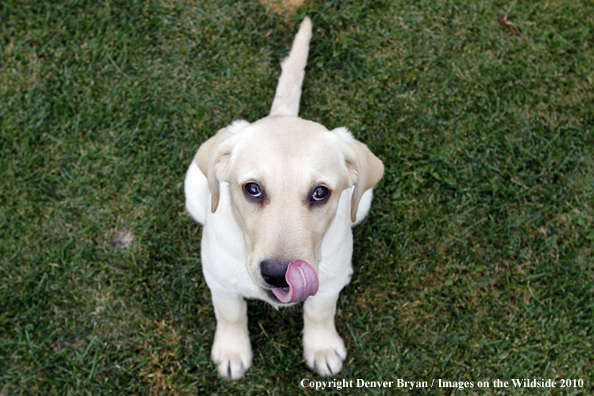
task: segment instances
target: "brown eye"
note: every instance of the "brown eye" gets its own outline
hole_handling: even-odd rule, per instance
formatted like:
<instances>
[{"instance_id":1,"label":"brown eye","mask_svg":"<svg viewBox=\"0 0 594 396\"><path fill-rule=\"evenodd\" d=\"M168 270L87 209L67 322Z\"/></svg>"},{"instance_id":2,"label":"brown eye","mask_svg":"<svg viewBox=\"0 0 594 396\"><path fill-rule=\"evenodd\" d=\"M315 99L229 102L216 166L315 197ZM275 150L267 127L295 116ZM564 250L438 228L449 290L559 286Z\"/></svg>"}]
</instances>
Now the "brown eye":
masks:
<instances>
[{"instance_id":1,"label":"brown eye","mask_svg":"<svg viewBox=\"0 0 594 396\"><path fill-rule=\"evenodd\" d=\"M246 183L248 184L244 185L244 190L245 194L252 198L258 199L262 199L263 195L263 194L259 185L255 183Z\"/></svg>"},{"instance_id":2,"label":"brown eye","mask_svg":"<svg viewBox=\"0 0 594 396\"><path fill-rule=\"evenodd\" d=\"M330 191L324 186L318 186L313 192L311 197L311 201L315 203L320 203L328 198L330 194Z\"/></svg>"}]
</instances>

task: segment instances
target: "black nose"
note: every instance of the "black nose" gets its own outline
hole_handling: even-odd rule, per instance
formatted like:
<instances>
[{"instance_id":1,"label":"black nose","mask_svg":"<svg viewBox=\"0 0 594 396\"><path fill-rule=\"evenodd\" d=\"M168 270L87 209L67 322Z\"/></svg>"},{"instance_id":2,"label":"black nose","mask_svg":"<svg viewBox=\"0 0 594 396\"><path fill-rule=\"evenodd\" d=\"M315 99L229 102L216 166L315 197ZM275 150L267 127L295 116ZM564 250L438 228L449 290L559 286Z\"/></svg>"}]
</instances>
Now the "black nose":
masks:
<instances>
[{"instance_id":1,"label":"black nose","mask_svg":"<svg viewBox=\"0 0 594 396\"><path fill-rule=\"evenodd\" d=\"M288 287L285 277L288 265L291 261L284 261L272 259L269 259L261 261L260 266L262 276L265 281L269 284L274 287Z\"/></svg>"}]
</instances>

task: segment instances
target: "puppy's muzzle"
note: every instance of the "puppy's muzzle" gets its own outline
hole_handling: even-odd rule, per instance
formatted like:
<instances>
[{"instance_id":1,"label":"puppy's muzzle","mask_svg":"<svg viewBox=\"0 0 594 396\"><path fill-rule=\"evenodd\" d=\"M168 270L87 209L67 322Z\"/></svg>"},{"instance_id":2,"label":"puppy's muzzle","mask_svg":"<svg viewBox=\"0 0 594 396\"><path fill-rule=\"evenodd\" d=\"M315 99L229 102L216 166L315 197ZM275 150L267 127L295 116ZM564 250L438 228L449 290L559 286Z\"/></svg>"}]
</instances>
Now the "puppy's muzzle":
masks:
<instances>
[{"instance_id":1,"label":"puppy's muzzle","mask_svg":"<svg viewBox=\"0 0 594 396\"><path fill-rule=\"evenodd\" d=\"M269 293L281 302L287 303L304 301L308 297L317 293L319 286L319 282L317 274L310 264L302 260L295 260L288 263L278 260L263 260L260 265L260 269L262 277L272 288Z\"/></svg>"}]
</instances>

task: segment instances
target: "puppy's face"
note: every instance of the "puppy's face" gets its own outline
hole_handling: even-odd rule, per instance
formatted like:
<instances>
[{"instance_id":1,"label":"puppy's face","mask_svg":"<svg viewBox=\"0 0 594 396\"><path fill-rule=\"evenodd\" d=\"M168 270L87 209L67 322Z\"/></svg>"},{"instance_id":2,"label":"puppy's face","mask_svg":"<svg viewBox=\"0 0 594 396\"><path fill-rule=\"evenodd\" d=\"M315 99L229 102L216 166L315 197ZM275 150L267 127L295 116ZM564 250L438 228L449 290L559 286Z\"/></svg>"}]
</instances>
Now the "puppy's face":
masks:
<instances>
[{"instance_id":1,"label":"puppy's face","mask_svg":"<svg viewBox=\"0 0 594 396\"><path fill-rule=\"evenodd\" d=\"M287 287L284 282L287 265L297 259L308 263L317 271L322 240L335 214L341 193L349 184L349 177L343 157L332 141L331 132L318 130L290 128L277 130L252 126L246 133L246 138L239 148L231 164L230 184L234 214L243 227L248 254L247 261L248 270L255 284L265 289L273 287Z\"/></svg>"},{"instance_id":2,"label":"puppy's face","mask_svg":"<svg viewBox=\"0 0 594 396\"><path fill-rule=\"evenodd\" d=\"M317 290L317 276L312 271L317 273L321 243L336 213L340 197L344 189L357 185L364 176L356 151L350 145L354 140L346 130L329 131L319 124L294 117L269 117L250 125L246 123L232 124L216 147L205 147L209 150L208 161L201 161L200 150L197 158L199 165L208 177L213 197L213 212L218 204L218 182L224 181L230 184L232 207L235 217L243 229L248 255L246 264L252 281L265 291L271 302L280 303L274 290L288 289L289 271L302 272L302 270L288 270L289 264L295 261L306 262L303 278L299 274L297 282L306 282L303 293L315 294ZM373 185L381 176L383 165L365 148L376 161ZM361 186L359 196L369 187ZM316 281L315 292L311 284ZM296 297L290 302L301 301Z\"/></svg>"}]
</instances>

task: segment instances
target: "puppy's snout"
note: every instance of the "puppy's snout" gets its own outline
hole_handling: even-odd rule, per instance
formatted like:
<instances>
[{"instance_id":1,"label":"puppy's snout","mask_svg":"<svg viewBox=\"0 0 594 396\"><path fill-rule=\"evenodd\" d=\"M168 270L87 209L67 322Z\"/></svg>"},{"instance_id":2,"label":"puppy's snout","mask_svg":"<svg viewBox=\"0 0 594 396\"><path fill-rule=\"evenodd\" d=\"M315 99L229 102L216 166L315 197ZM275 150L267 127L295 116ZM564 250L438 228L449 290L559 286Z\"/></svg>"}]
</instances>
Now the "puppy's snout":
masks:
<instances>
[{"instance_id":1,"label":"puppy's snout","mask_svg":"<svg viewBox=\"0 0 594 396\"><path fill-rule=\"evenodd\" d=\"M286 280L286 276L287 268L290 262L291 261L284 261L272 259L267 259L260 262L260 268L261 274L264 280L270 285L276 288L288 287L288 284Z\"/></svg>"}]
</instances>

